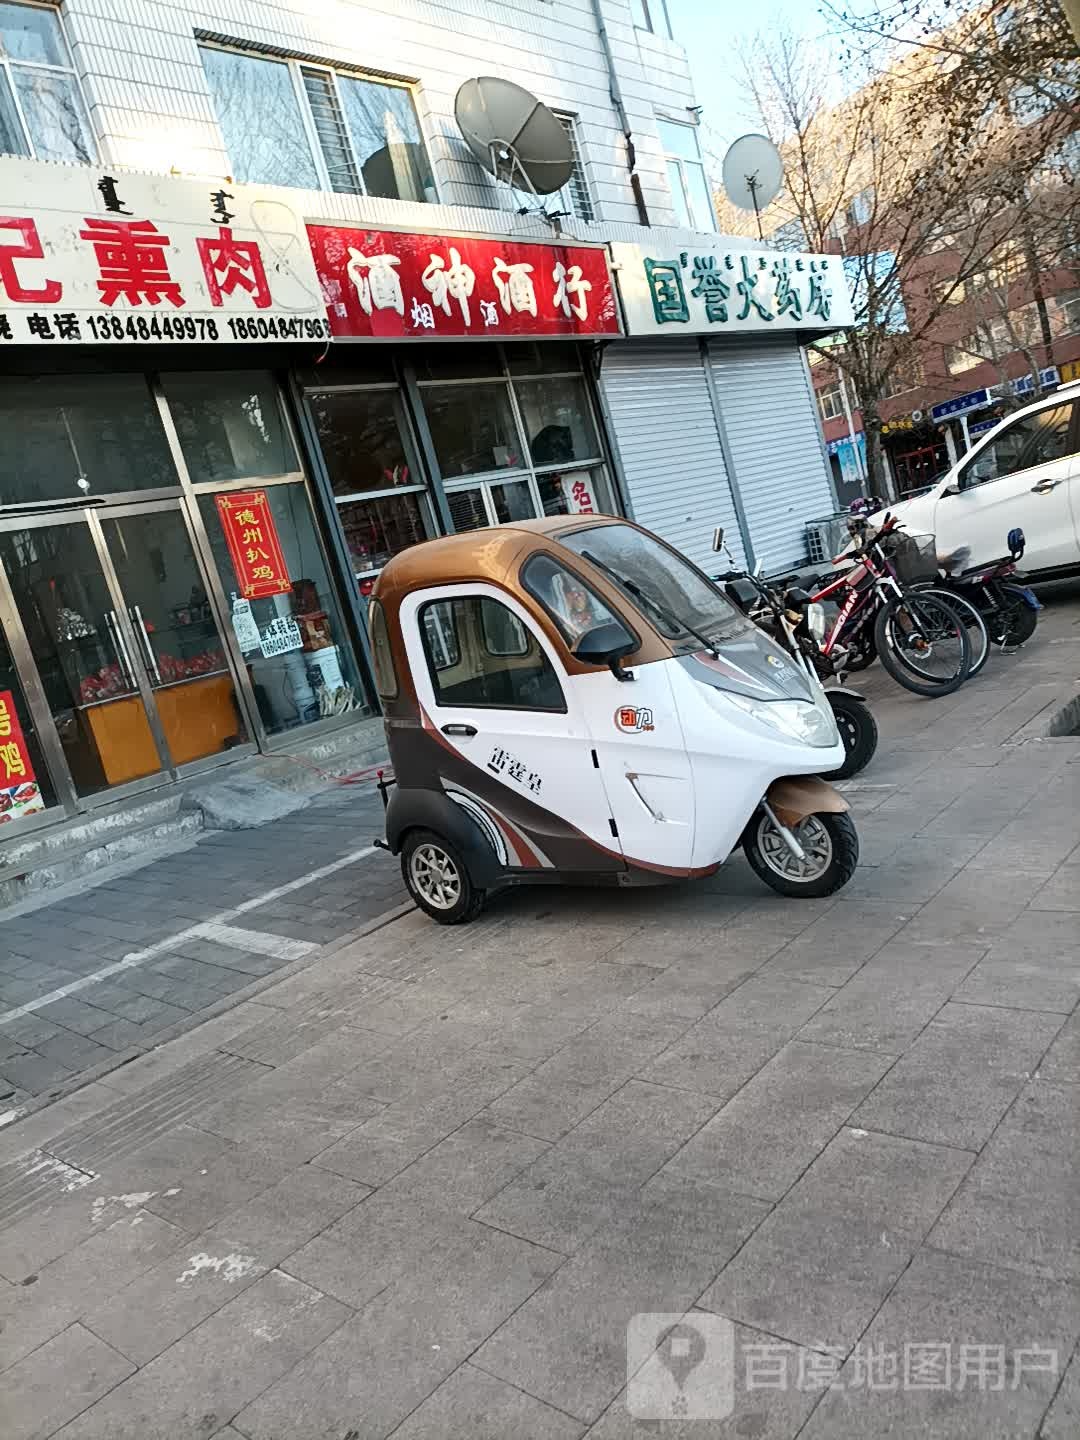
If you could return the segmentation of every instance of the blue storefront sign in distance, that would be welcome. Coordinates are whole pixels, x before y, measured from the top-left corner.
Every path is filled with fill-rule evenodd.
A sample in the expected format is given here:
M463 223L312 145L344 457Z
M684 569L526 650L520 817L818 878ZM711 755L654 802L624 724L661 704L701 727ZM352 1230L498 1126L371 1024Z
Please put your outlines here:
M1058 384L1060 379L1059 372L1055 366L1039 371L1040 388L1049 388ZM1014 394L1019 395L1027 393L1034 389L1033 377L1030 373L1012 382L1012 389Z
M932 407L930 412L932 420L936 422L980 409L991 403L990 391L986 387L946 401Z
M972 439L988 431L998 424L998 418L971 423L967 432Z

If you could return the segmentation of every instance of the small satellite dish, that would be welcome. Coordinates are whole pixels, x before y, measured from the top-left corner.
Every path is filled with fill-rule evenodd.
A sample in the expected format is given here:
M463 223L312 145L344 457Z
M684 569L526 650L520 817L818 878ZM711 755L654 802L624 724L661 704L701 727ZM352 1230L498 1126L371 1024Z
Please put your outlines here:
M455 97L455 117L467 145L482 166L501 181L541 196L560 190L572 176L574 165L569 138L554 114L529 91L500 77L483 76L465 81Z
M778 193L783 182L783 163L779 150L769 138L753 132L737 138L726 151L722 167L722 176L725 192L732 203L742 209L753 210L758 218L759 237L761 237L760 213Z

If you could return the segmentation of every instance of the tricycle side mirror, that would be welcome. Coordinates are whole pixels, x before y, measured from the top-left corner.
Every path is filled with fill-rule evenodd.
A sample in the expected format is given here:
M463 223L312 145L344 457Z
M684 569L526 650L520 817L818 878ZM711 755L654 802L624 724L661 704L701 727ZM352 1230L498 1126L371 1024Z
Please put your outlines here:
M714 529L712 541L712 548L715 553L723 550L725 531L723 526L719 526Z
M622 624L613 621L590 629L575 644L572 652L576 658L587 664L598 665L607 665L618 680L629 681L634 677L622 667L621 661L638 648L638 642Z

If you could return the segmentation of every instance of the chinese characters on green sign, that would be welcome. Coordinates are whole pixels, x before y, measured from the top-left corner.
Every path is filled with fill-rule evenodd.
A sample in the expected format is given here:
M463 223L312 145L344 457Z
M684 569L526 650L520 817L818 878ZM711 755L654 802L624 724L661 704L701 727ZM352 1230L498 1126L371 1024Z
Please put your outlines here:
M644 258L643 263L656 324L687 324L692 320L688 297L701 303L707 323L719 325L745 321L753 315L762 322L772 323L779 317L790 317L791 322L830 323L833 296L829 258L767 254L692 255L684 251L673 261Z

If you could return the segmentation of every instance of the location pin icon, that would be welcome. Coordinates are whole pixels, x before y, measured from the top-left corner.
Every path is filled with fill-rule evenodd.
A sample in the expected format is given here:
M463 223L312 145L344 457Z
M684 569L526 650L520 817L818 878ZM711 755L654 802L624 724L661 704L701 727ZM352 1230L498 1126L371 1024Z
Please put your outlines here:
M660 1338L657 1348L658 1358L675 1380L679 1393L673 1405L673 1414L685 1414L687 1406L684 1390L687 1379L705 1357L706 1345L704 1338L696 1327L684 1321L669 1327Z

